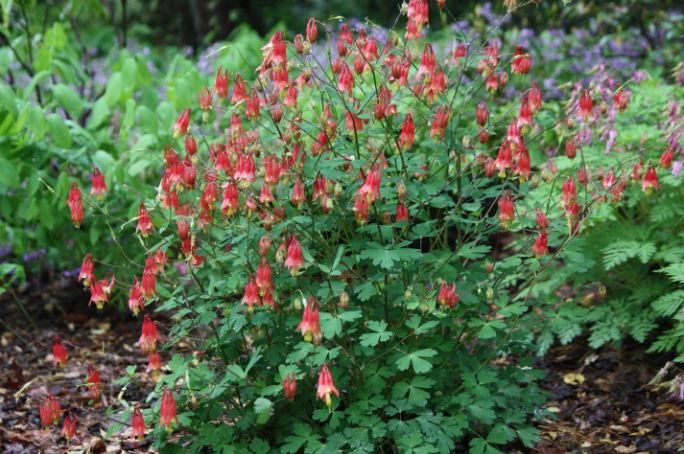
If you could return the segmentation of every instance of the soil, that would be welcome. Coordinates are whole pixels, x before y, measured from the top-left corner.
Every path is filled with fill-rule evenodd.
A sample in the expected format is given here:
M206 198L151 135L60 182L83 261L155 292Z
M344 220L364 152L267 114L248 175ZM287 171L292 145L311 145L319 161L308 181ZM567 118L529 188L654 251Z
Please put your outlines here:
M56 453L78 451L94 453L151 452L148 439L140 443L130 440L128 421L118 421L112 416L120 412L126 400L130 405L145 400L153 384L146 371L146 359L135 344L139 337L141 321L113 307L99 312L87 306L88 294L72 281L59 280L53 284L30 287L19 295L32 320L32 325L13 300L0 300L0 418L0 452L9 454ZM540 385L550 394L546 409L557 417L535 421L543 437L531 453L660 453L677 452L684 444L684 404L672 391L648 385L670 358L646 354L641 345L625 345L619 350L608 348L593 352L582 340L571 345L554 348L538 365L548 373ZM60 437L61 426L47 430L40 427L39 402L49 391L59 399L63 411L71 411L78 420L78 436L69 442ZM101 402L92 402L84 385L88 363L96 366L105 385ZM66 344L70 358L65 368L56 370L50 356L52 340L57 335ZM125 375L125 368L135 364L137 377L123 391L113 381ZM121 426L113 435L106 435L112 425ZM673 367L667 373L671 379Z

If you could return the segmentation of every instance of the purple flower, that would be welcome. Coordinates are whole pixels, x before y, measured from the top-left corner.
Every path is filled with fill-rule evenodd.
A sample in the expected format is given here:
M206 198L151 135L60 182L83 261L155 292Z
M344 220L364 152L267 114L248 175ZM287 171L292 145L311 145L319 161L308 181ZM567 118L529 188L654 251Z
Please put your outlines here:
M676 161L672 164L671 174L676 177L679 177L683 167L684 167L684 161L680 160Z

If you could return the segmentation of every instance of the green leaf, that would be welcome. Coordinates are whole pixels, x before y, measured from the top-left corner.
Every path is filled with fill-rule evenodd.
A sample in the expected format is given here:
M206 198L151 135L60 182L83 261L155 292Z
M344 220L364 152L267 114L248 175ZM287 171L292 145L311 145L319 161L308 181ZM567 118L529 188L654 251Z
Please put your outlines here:
M377 345L378 343L388 341L392 336L392 331L385 331L388 325L383 321L368 321L368 328L374 331L373 333L367 333L360 336L360 342L362 346L373 347Z
M47 120L52 137L56 145L63 148L69 148L71 145L71 135L68 127L63 119L57 114L51 114L47 116Z
M684 284L684 263L679 263L675 264L672 264L657 271L663 273L668 275L671 280L677 283Z
M412 365L414 372L419 374L429 372L433 367L431 363L423 358L429 358L434 356L438 353L436 350L428 348L416 351L402 357L396 361L397 368L402 371L408 369L409 365Z
M16 119L18 115L18 110L16 106L16 96L14 92L10 86L0 81L0 105L9 112Z
M110 109L105 99L99 99L94 105L91 113L89 117L87 125L88 129L92 130L97 129L110 114Z
M9 188L13 188L19 186L19 175L13 163L0 155L0 181L5 187Z
M401 261L417 260L421 258L422 255L420 251L416 249L406 248L388 249L381 245L372 242L368 246L370 247L359 254L359 257L363 259L371 259L374 265L387 269L392 269L394 263Z
M311 437L311 433L312 431L310 427L304 424L300 423L295 423L293 428L294 434L289 436L285 438L286 443L281 447L281 452L293 454L298 452Z
M515 438L516 434L512 429L507 426L503 424L497 424L489 433L487 437L487 442L495 444L506 444L511 441Z
M70 87L64 84L57 84L52 87L53 94L59 106L63 108L67 112L68 112L72 119L76 119L80 117L84 107L81 97Z
M257 424L265 424L270 418L272 410L273 405L272 401L264 397L260 397L255 400L254 405L255 412L257 416L256 420Z
M107 84L105 93L104 98L106 102L109 107L116 105L120 98L122 93L123 82L121 74L122 73L116 72L111 75Z
M533 427L528 427L526 428L520 429L516 431L520 439L524 446L528 448L532 448L539 442L540 438L538 429Z
M496 337L496 332L494 328L492 327L490 323L484 323L481 328L478 334L478 338L483 339L490 339Z

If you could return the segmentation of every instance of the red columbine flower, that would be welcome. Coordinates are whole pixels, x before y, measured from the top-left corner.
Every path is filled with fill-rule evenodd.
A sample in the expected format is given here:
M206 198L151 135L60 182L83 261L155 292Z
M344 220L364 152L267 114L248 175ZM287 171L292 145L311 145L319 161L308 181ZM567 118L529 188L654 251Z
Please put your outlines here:
M503 228L507 229L515 218L515 210L514 203L510 195L510 191L506 191L503 196L498 201L499 214L499 218Z
M544 255L548 252L548 236L546 231L542 231L536 239L532 247L532 252L535 256L540 257Z
M294 374L291 374L284 377L282 381L283 393L285 398L290 401L294 400L296 392L296 378Z
M593 101L590 95L588 90L584 89L581 94L579 102L579 114L585 118L591 115L593 110Z
M90 252L84 257L78 279L83 282L84 287L88 287L89 286L94 277L94 261L93 256Z
M128 303L129 308L133 314L133 315L137 315L143 309L144 305L144 300L141 286L138 280L137 276L134 276L133 283L130 289Z
M652 162L649 162L648 167L645 173L642 183L642 191L649 195L653 190L658 190L659 186L659 182L655 167Z
M569 205L576 200L577 193L574 179L572 176L568 176L563 186L561 197L565 207Z
M262 295L266 289L272 288L271 274L271 269L268 263L265 258L262 258L258 266L256 276L256 283Z
M55 367L65 367L68 359L67 351L65 347L58 336L55 336L53 339L52 349L53 361Z
M161 358L158 352L153 352L148 355L148 363L146 371L151 374L152 378L156 379L159 375L162 367Z
M459 62L462 58L466 57L467 53L465 44L461 43L457 43L454 47L453 52L453 59L455 63L459 63Z
M431 137L436 138L443 138L445 135L445 130L448 124L449 118L449 112L441 106L439 106L434 116L430 133Z
M141 411L137 405L132 412L131 421L131 427L132 425L131 433L131 437L135 439L136 438L140 440L144 438L146 430L145 422Z
M259 294L259 288L254 279L253 275L250 275L247 282L245 286L244 295L242 299L242 304L247 305L250 312L253 311L254 305L260 305Z
M455 284L447 284L444 280L441 284L440 292L439 292L437 300L440 305L444 307L454 308L459 300L458 296L456 292Z
M246 85L241 75L236 73L234 82L233 95L231 99L231 104L236 104L242 101L245 101L250 98L247 96L246 89Z
M61 414L61 409L60 404L58 400L54 395L50 393L46 398L42 400L40 407L40 411L41 425L47 427L53 424L56 424Z
M197 152L198 149L196 140L195 140L194 136L188 134L186 137L184 145L186 152L187 156L194 156Z
M531 127L533 124L532 113L527 96L523 96L520 106L518 122L516 127L521 128L525 126Z
M136 231L137 232L138 230L143 237L147 237L153 229L153 225L148 211L145 207L143 202L141 202L139 208L138 221Z
M338 397L339 397L339 392L334 383L332 376L326 363L323 363L320 369L319 373L317 389L317 398L325 401L327 407L330 408L332 407L331 393Z
M629 96L624 90L620 90L614 94L613 99L614 107L622 113L627 107L629 100Z
M507 169L511 169L513 164L513 159L509 141L508 140L504 140L498 151L497 157L494 163L499 172L499 176L504 179Z
M548 227L548 219L545 213L539 209L537 209L536 212L536 222L538 227L543 231L545 231Z
M489 112L485 102L481 101L476 108L476 121L479 126L485 126L489 116Z
M201 110L207 111L211 109L212 107L212 102L211 93L207 87L204 87L200 92L199 96L200 106Z
M368 219L369 211L369 203L368 198L361 194L357 194L354 200L354 205L353 209L357 223L361 224L365 223Z
M661 168L665 169L669 169L671 167L674 156L673 149L672 147L668 147L662 154L659 159L658 164Z
M574 138L570 138L566 141L565 146L565 152L566 156L570 159L574 159L576 155L577 148L577 144Z
M239 192L236 183L230 182L226 184L224 190L223 199L221 205L222 214L226 215L230 217L237 213L239 209L239 200L238 196Z
M287 252L287 256L283 266L290 269L291 273L293 276L297 274L300 267L304 266L304 261L302 257L302 253L301 246L299 242L296 237L292 236L289 241Z
M217 94L220 98L226 98L228 95L228 74L223 69L221 65L217 71L215 79L215 90Z
M177 420L176 415L176 404L171 389L168 388L163 391L160 408L160 425L164 426L168 432L171 430L171 425Z
M379 194L379 190L381 181L381 170L379 165L375 165L373 169L367 174L363 185L359 188L358 195L364 196L368 199L369 203L373 203L377 198Z
M297 207L301 206L306 200L305 191L303 183L299 177L295 181L293 187L292 194L290 199L291 203Z
M101 380L100 374L93 366L89 364L87 368L87 386L89 390L91 397L92 401L98 401L100 398L102 390L104 386Z
M90 194L99 197L97 198L102 198L107 191L107 187L105 181L105 180L98 167L94 167L94 169L91 178L92 182L92 186Z
M396 222L407 221L409 220L409 214L408 209L404 203L401 202L397 204L396 212L395 216Z
M310 17L307 23L306 28L306 34L307 40L311 43L312 43L316 42L317 38L317 28L316 21L314 17Z
M402 149L407 149L411 147L414 141L415 137L415 128L413 118L410 112L405 115L406 116L402 125L401 132L398 141L399 144Z
M538 85L536 81L531 83L532 84L530 89L528 93L528 98L530 107L533 113L535 113L539 111L541 107L542 103L542 97L541 92Z
M156 273L161 273L163 272L168 259L165 251L158 249L152 257L154 264L154 269Z
M108 293L107 289L112 289L112 285L108 283L108 279L106 278L99 281L94 279L90 287L91 295L89 302L89 306L95 304L97 309L100 310L103 308L105 303L108 302Z
M431 75L434 73L436 65L436 58L431 44L426 42L420 61L420 65L417 73L415 78L419 78L422 75Z
M140 338L138 342L140 346L143 353L150 353L156 351L156 346L157 342L161 340L160 336L157 330L155 323L150 319L148 315L144 315L142 327L142 333Z
M317 345L322 339L322 333L320 328L319 311L316 301L312 296L304 309L301 320L297 327L303 336L306 342L312 342Z
M147 269L147 266L142 275L141 288L143 296L147 300L151 299L156 293L156 274L153 269Z
M268 234L264 234L260 239L259 244L259 250L261 257L265 257L268 252L269 248L270 248L271 242L270 238Z
M81 192L76 182L72 182L68 195L67 205L69 206L71 217L72 222L75 227L79 228L84 218L81 195Z
M337 85L339 90L348 94L351 95L354 84L354 77L348 65L343 64L340 69L340 73L338 77L338 83Z
M179 116L174 126L173 130L173 134L174 138L187 134L190 118L191 109L187 108Z
M70 413L66 415L64 420L63 427L61 432L61 436L65 438L68 442L69 441L76 436L76 429L77 421L75 417Z
M410 0L408 5L407 14L408 20L414 24L419 30L423 26L428 23L429 17L429 9L427 0Z
M518 46L515 50L513 56L511 66L511 71L515 74L527 74L530 70L532 65L532 61L531 57L527 51L522 47Z

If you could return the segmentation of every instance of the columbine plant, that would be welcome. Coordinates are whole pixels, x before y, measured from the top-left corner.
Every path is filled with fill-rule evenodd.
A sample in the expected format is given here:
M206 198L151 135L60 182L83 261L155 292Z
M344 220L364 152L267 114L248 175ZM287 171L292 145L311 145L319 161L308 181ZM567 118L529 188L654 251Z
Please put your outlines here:
M580 131L591 131L598 115L591 87L583 87L566 112L544 111L542 91L530 75L535 61L525 48L489 41L459 40L445 55L424 39L431 11L426 0L412 0L403 8L407 29L383 34L342 24L320 41L323 24L311 18L303 35L274 34L262 50L263 59L252 82L218 67L213 88L205 87L177 119L163 153L163 169L157 199L141 201L135 228L148 257L132 280L127 303L134 315L143 313L140 346L158 380L154 395L160 404L130 412L133 438L145 437L146 423L157 418L157 444L169 442L166 432L199 450L205 445L257 450L392 450L407 452L419 446L450 453L464 437L476 452L493 452L516 439L529 448L538 438L528 419L544 401L534 382L540 373L530 368L531 332L517 320L528 311L530 284L559 258L569 240L582 232L582 224L599 200L578 190L574 176L561 175L554 162L541 152L545 131L582 125ZM107 303L115 277L97 279L97 257L86 256L81 274L98 308ZM74 185L68 201L75 226L83 222L80 190ZM644 176L638 178L646 191L658 189L656 169L646 160ZM569 158L582 153L579 140L569 133L571 145L563 144ZM530 204L524 196L541 187L549 198ZM630 102L620 86L615 88L616 103L622 112ZM627 183L620 176L599 189L614 192ZM519 92L513 104L501 95L506 85ZM107 188L94 179L93 193L104 196ZM168 339L162 356L155 350L164 337ZM171 319L161 332L153 321ZM517 248L499 249L515 237ZM165 374L158 374L173 351Z

